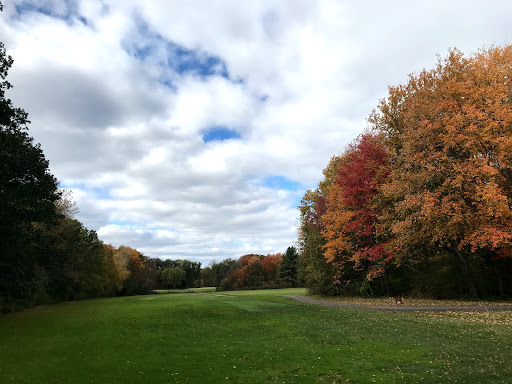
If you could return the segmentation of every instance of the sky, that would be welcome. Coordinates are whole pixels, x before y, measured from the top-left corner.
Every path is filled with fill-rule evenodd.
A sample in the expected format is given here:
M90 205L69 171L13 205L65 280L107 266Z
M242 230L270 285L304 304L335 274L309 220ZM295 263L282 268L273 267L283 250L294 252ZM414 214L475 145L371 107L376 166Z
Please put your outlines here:
M203 264L252 253L265 254L284 251L297 242L298 206L306 190L316 187L330 158L341 151L367 128L368 115L388 93L388 86L406 82L408 74L431 68L454 47L468 55L482 48L512 43L512 2L459 0L404 1L202 0L3 0L4 10L0 15L0 38L15 61L7 79L14 85L6 96L29 113L29 133L42 148L61 187L72 191L79 210L75 217L107 243L135 248L146 256L197 261Z

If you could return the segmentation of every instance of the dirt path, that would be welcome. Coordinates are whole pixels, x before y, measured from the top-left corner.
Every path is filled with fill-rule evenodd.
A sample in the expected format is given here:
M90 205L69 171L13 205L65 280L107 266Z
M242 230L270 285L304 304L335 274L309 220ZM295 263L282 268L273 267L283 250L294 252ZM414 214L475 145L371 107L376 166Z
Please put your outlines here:
M354 304L324 301L311 298L306 296L298 295L282 295L285 297L291 298L306 303L324 306L334 307L357 308L375 309L375 310L408 312L421 311L444 312L450 311L473 312L484 312L507 311L512 311L512 305L504 305L460 306L418 306L396 305L376 305Z

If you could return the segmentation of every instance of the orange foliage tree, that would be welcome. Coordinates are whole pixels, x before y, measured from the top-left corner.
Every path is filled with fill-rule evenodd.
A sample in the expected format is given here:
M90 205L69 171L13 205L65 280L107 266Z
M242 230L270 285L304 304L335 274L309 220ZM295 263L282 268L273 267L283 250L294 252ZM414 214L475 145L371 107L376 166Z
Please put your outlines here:
M336 274L337 276L336 268L333 264L328 262L324 256L324 251L323 247L326 242L321 232L325 229L322 217L326 211L326 199L330 188L334 180L337 176L341 160L341 156L333 156L327 166L323 171L324 179L321 181L316 189L306 191L299 207L300 214L299 235L299 263L301 266L303 278L309 291L316 294L333 294L337 293Z
M373 113L370 120L378 131L382 132L393 155L389 180L382 188L382 201L387 202L381 218L383 231L392 234L392 247L402 262L418 256L414 251L428 246L436 253L447 252L457 261L466 280L470 295L477 298L478 291L471 265L484 255L494 258L509 256L512 237L511 183L512 178L512 47L485 49L470 57L465 57L455 49L432 70L411 75L407 84L389 88L389 97L381 102L377 111Z
M277 253L275 254L269 254L262 259L261 263L264 281L268 283L277 283L278 279L278 268L280 263L282 259L282 253Z
M220 283L220 287L225 290L249 288L262 288L277 287L281 284L278 275L278 269L282 259L282 253L270 254L266 256L254 254L248 254L240 257L236 263L232 263L227 275Z

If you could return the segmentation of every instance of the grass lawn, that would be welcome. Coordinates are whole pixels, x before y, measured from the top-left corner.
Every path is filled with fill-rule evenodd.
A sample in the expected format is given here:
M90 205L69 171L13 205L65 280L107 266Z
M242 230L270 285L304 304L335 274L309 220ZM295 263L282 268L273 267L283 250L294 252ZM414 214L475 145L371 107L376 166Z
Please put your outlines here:
M492 314L472 313L397 313L372 310L323 307L301 303L278 295L305 293L300 289L273 290L187 294L156 295L92 300L39 307L29 311L0 317L0 383L323 383L463 383L512 383L512 316L510 311Z
M215 287L203 287L199 288L179 289L170 289L154 290L153 292L157 294L164 294L173 293L171 294L178 293L202 293L213 292L217 291Z

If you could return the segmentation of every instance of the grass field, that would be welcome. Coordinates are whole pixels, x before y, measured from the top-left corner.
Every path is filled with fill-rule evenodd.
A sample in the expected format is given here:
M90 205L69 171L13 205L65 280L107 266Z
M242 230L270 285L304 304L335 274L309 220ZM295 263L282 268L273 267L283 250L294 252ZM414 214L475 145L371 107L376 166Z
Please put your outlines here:
M179 289L170 289L154 290L153 292L157 294L166 294L173 293L171 294L178 293L200 293L215 292L217 288L213 287L203 287L199 288Z
M323 307L300 303L278 295L304 293L299 289L215 293L211 292L113 298L64 303L0 317L0 383L354 383L512 383L512 332L510 312L491 314L398 313L369 310Z

